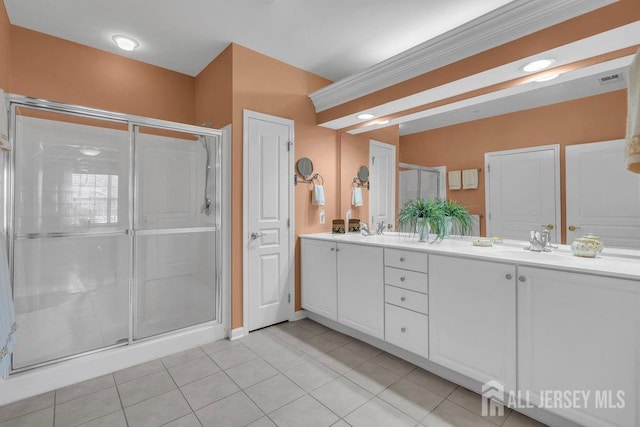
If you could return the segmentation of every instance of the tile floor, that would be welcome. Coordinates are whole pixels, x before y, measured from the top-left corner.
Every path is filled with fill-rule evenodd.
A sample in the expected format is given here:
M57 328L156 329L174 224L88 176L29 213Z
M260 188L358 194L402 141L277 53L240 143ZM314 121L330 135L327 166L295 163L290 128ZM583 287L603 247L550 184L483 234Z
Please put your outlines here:
M111 427L166 426L170 427L275 426L379 426L534 427L543 425L518 413L506 410L504 417L480 417L480 396L367 344L331 330L308 319L272 326L235 341L222 340L5 406L0 408L0 427L64 427L68 426Z

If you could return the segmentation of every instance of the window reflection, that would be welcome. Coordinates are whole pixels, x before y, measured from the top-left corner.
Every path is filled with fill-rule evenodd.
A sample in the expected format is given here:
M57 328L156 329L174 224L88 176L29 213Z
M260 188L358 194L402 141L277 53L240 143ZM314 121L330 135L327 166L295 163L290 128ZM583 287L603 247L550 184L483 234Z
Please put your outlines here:
M118 220L118 175L97 174L87 173L72 173L72 188L73 206L72 225L88 225L87 223L104 225L117 224Z

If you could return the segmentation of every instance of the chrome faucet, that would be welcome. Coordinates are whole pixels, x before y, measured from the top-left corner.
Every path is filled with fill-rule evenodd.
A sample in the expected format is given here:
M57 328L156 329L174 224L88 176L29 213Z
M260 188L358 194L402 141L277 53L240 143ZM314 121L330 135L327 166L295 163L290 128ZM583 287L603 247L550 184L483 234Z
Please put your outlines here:
M377 225L376 234L381 235L383 234L385 227L385 222L383 221L381 221L377 223Z
M367 236L372 236L376 234L370 231L367 223L365 222L360 222L360 231L362 235Z

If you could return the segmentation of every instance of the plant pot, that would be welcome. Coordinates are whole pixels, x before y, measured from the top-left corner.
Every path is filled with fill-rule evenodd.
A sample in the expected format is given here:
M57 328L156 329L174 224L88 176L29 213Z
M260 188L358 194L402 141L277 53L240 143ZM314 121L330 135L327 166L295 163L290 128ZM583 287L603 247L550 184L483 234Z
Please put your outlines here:
M428 220L425 218L418 218L417 220L416 227L416 231L419 237L419 242L424 242L429 241L429 238L430 228Z

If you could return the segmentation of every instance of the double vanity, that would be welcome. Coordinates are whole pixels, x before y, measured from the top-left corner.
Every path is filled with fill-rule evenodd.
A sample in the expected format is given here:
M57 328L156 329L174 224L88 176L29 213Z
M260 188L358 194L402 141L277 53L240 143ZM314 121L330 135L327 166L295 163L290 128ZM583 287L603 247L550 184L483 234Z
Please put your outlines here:
M453 237L438 243L423 243L408 235L389 234L372 236L322 233L301 236L302 305L314 320L375 345L468 388L482 393L482 385L492 381L495 387L504 387L504 404L517 398L516 409L553 424L564 424L563 419L584 426L640 426L640 256L639 252L607 249L600 257L590 259L573 256L568 246L562 245L550 253L535 253L523 250L525 242L508 241L492 247L473 247L471 238Z

